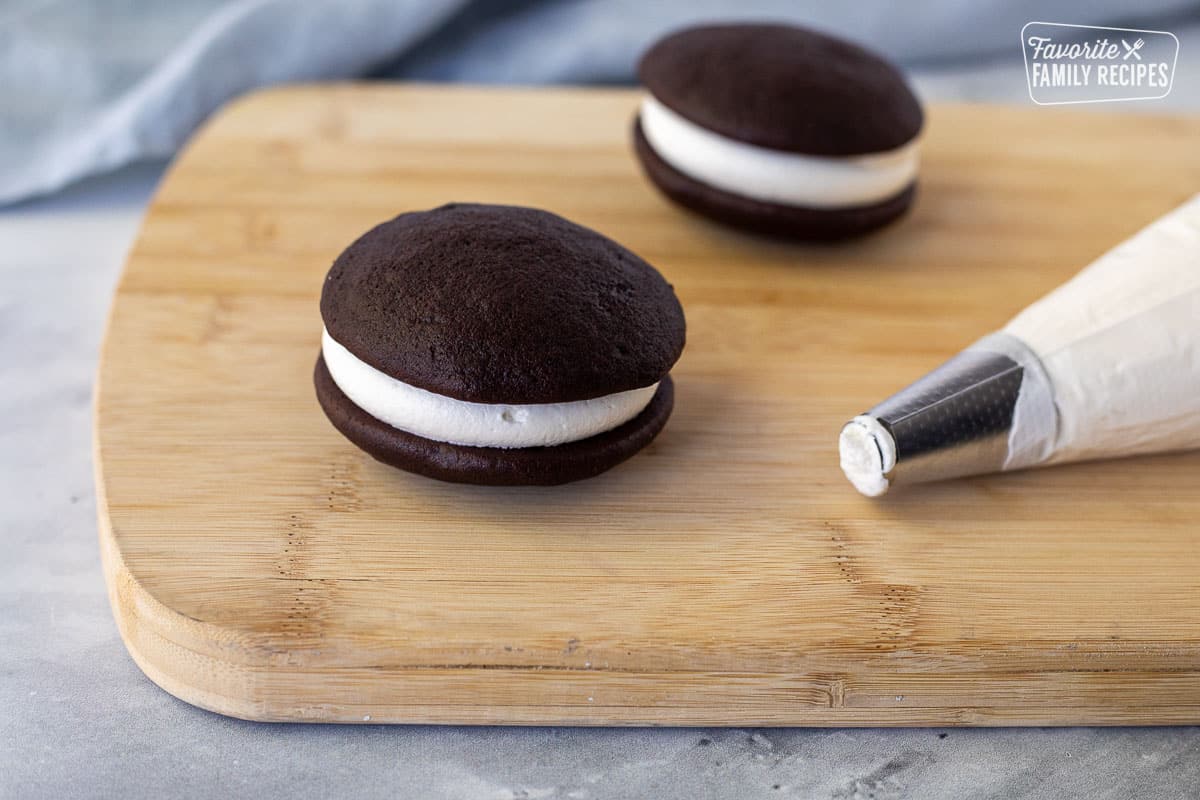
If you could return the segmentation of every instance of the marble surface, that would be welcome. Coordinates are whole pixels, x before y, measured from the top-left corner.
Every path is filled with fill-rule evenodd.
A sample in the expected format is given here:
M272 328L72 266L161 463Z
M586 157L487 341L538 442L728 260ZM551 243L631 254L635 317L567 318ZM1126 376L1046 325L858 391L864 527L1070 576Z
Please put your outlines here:
M192 708L157 688L139 672L122 646L107 604L98 551L90 452L92 383L105 314L121 263L160 167L135 168L70 190L50 200L0 210L0 578L0 798L88 797L323 796L455 798L780 798L945 798L990 797L1187 798L1200 794L1200 728L1114 729L917 729L913 730L484 728L286 725L247 723Z

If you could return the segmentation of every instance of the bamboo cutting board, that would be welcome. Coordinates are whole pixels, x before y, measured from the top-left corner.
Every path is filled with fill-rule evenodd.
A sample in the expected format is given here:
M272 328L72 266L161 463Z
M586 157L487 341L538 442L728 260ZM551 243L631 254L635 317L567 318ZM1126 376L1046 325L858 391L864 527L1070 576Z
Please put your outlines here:
M112 605L125 642L140 667L165 690L201 707L249 719L390 722L769 725L1111 724L1200 722L1200 453L1074 466L903 489L878 502L859 497L839 473L835 441L842 422L926 371L1200 188L1200 120L1032 109L932 107L927 128L921 195L912 215L877 236L837 247L794 246L719 229L666 204L640 177L627 140L635 92L338 86L273 90L240 100L204 128L171 170L152 205L116 295L99 378L96 435L102 550ZM444 484L390 470L350 446L322 417L310 383L321 327L316 298L334 256L362 231L394 214L457 199L544 206L617 239L660 268L675 285L688 315L689 345L676 369L677 409L664 434L643 454L595 480L557 488L495 489Z

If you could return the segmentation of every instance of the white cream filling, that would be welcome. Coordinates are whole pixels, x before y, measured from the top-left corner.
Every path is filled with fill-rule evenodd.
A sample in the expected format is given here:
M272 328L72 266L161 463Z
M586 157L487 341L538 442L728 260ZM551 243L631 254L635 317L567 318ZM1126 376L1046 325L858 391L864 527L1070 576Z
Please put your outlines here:
M896 465L896 448L894 439L878 420L868 415L859 415L843 427L839 439L840 465L845 475L860 493L869 497L877 497L886 493L891 483L886 476Z
M357 406L373 417L393 427L431 440L467 446L518 448L558 445L587 438L612 429L634 418L647 407L659 384L582 401L540 404L491 404L463 401L440 395L396 380L360 360L323 330L322 351L326 366L338 387Z
M641 126L646 139L660 157L681 172L701 182L719 189L760 201L817 208L838 208L870 204L884 200L899 193L914 180L918 169L918 143L917 139L895 150L853 157L831 157L811 156L759 147L725 137L690 122L648 95L643 101L640 113Z

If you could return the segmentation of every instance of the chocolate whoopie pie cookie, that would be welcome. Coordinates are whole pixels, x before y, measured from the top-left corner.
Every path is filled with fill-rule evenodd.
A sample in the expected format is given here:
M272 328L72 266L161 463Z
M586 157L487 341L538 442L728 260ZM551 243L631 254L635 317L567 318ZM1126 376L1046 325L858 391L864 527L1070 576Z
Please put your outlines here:
M802 28L767 24L698 26L666 36L651 47L638 64L639 79L648 91L634 125L635 150L650 180L676 202L713 219L750 230L808 240L848 238L881 227L901 215L913 201L918 162L917 137L924 121L921 106L898 70L882 58L854 44Z
M429 211L405 213L367 232L338 257L325 279L320 306L325 328L314 377L318 401L336 429L380 462L446 481L495 485L558 484L594 476L630 457L657 436L673 409L673 384L668 374L685 343L685 319L670 284L644 260L606 237L548 212L513 206L450 204Z

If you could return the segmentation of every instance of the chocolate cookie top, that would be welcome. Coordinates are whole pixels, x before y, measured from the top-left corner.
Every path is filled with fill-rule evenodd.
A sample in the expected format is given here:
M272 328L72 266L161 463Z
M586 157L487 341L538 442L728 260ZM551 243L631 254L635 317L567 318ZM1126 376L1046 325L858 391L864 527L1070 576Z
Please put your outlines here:
M608 238L548 212L524 207L453 203L429 211L405 213L368 231L339 256L325 279L320 312L332 337L365 363L401 381L452 398L474 402L527 404L576 401L651 385L663 377L679 357L685 341L685 317L669 283L644 260Z
M767 24L734 24L693 27L671 34L655 43L641 59L638 69L641 82L658 101L690 121L727 137L766 148L821 156L846 156L888 151L910 142L924 124L922 108L898 70L884 59L855 44L802 28Z

